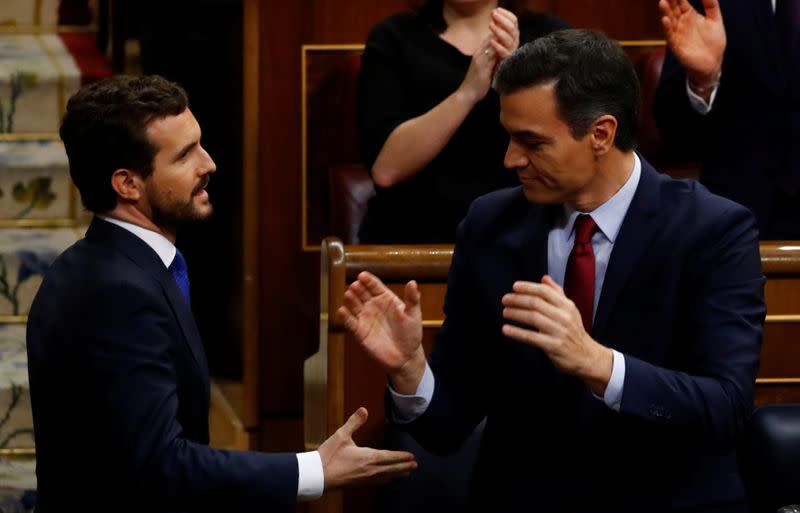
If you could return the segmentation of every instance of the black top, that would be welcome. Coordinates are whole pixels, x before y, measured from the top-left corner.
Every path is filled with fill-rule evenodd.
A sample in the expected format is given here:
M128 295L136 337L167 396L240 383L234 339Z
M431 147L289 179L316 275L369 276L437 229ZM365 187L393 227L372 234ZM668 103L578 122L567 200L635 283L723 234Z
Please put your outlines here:
M473 109L438 156L414 176L389 188L376 187L376 196L371 199L359 234L361 243L446 243L455 241L455 230L472 200L490 191L518 184L517 177L501 165L509 139L499 122L499 98L491 90ZM370 169L390 133L401 123L425 113L440 103L461 85L472 59L444 40L416 15L404 13L392 16L372 29L363 54L358 85L357 109L362 162ZM542 13L520 17L520 44L569 26L564 21L551 14Z

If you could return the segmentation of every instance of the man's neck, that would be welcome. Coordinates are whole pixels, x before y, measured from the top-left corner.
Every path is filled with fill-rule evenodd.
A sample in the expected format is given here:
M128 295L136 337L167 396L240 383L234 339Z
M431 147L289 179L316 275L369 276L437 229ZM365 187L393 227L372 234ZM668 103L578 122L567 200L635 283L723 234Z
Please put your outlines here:
M568 202L571 207L581 212L591 212L606 202L618 192L630 177L633 170L635 157L633 151L623 152L615 149L597 160L597 170L591 182L575 199Z
M174 231L162 228L154 223L149 217L134 206L118 203L114 209L103 213L104 216L133 224L162 235L174 245L176 242L176 235Z

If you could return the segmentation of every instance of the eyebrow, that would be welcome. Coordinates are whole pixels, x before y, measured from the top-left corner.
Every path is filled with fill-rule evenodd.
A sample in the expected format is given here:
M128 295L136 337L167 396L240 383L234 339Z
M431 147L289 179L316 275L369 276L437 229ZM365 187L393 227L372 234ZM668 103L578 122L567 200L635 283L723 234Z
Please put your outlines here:
M511 132L510 136L516 139L535 140L539 142L551 142L552 138L546 136L529 130L520 130L520 131Z
M199 144L199 141L194 141L189 143L180 150L172 160L173 163L176 162L185 156L195 147Z

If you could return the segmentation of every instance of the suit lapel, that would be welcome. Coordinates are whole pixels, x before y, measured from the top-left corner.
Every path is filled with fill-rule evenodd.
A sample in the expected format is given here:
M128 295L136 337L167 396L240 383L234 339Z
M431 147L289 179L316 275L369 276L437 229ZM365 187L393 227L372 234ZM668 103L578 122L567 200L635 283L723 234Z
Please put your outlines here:
M207 369L207 364L202 346L202 341L191 311L190 306L186 301L180 290L169 272L170 271L162 272L159 280L162 288L165 293L178 320L185 339L197 363L203 370Z
M139 238L125 229L111 223L95 218L87 231L86 239L104 245L110 245L119 251L159 283L168 300L186 341L195 360L205 373L207 366L200 336L190 308L181 293L176 283L162 261L151 247Z
M658 216L661 211L658 181L659 177L656 171L640 156L642 167L641 177L635 194L621 226L610 257L594 319L592 333L596 337L603 335L610 314L613 310L619 295L639 267L638 262L658 231Z
M543 276L548 273L548 236L553 224L558 207L550 206L531 206L522 227L523 232L518 239L521 244L521 250L514 253L524 258L520 264L523 275L523 279L529 281L540 282Z

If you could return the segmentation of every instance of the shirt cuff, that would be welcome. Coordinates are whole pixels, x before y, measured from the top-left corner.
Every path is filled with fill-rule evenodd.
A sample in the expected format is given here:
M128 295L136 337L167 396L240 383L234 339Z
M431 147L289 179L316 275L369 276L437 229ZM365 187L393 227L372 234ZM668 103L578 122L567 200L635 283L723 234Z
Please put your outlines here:
M423 414L430 403L433 395L435 383L434 376L429 366L426 361L425 371L414 395L398 394L389 384L389 390L394 406L392 414L394 422L401 424L411 422Z
M702 115L705 115L709 113L713 106L716 95L718 91L719 85L713 86L708 103L701 97L694 92L689 85L688 77L686 83L686 90L690 104L695 111Z
M324 491L324 475L322 463L320 455L318 451L311 451L296 454L298 465L298 484L297 497L299 501L309 501L317 499L321 497Z
M610 408L618 412L620 411L625 375L625 360L623 354L617 351L612 349L613 358L612 369L612 373L604 394L603 399L604 403Z

